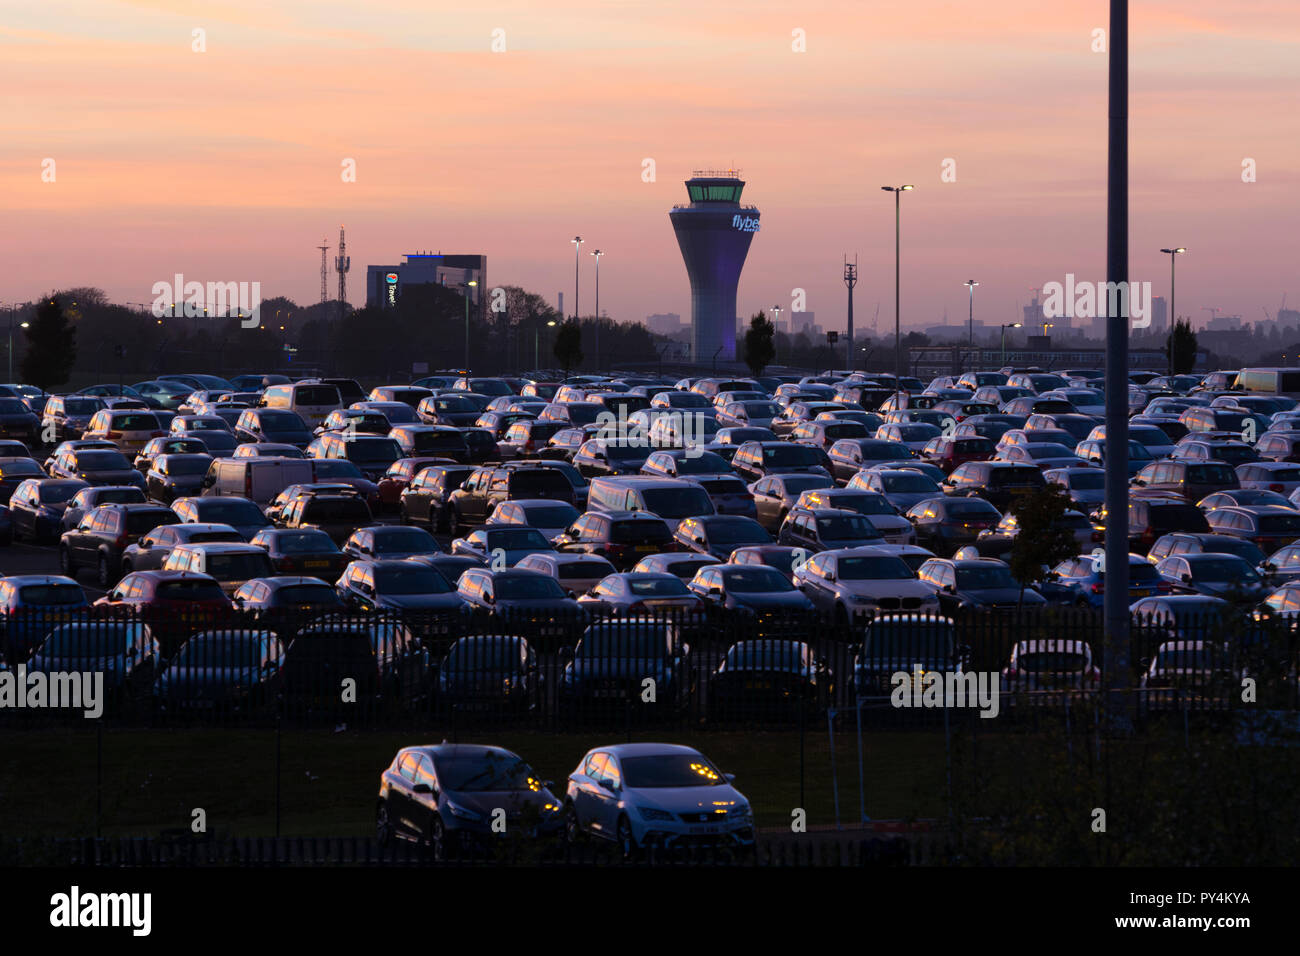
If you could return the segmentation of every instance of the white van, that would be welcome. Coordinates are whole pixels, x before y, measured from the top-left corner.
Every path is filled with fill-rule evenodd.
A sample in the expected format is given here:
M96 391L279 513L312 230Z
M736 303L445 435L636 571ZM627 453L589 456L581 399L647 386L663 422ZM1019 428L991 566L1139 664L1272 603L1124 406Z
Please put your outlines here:
M313 460L265 457L242 458L220 458L212 462L202 484L202 496L237 496L247 498L260 504L267 504L291 485L312 483L315 479Z
M337 386L318 383L293 383L267 387L259 403L259 407L290 410L299 414L311 429L321 425L328 414L343 404Z
M1265 368L1243 368L1238 372L1234 387L1245 392L1265 396L1276 396L1296 399L1300 399L1300 368L1263 367Z
M594 477L589 483L587 508L591 512L640 512L653 514L665 520L672 529L683 518L716 514L716 510L706 490L696 482L663 476L641 476Z

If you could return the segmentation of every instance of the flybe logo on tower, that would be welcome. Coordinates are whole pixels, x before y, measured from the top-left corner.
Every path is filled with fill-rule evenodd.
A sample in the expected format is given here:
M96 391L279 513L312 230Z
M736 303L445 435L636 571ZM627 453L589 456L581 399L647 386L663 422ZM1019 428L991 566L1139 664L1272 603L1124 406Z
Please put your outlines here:
M759 220L755 218L736 214L733 218L732 227L737 230L752 233L759 231L760 227Z

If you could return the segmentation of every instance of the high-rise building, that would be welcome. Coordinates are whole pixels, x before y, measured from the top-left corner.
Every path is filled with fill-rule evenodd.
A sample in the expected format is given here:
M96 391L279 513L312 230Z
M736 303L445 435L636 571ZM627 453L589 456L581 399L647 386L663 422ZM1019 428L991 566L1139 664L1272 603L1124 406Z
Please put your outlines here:
M680 314L675 313L652 314L646 317L645 324L648 330L656 334L668 336L681 332L684 327Z
M753 235L759 230L759 212L756 207L740 205L740 198L745 184L734 170L719 171L696 171L686 183L690 204L675 206L669 214L691 284L693 358L694 362L730 361L736 358L736 303L738 282Z
M1153 333L1162 334L1167 333L1169 327L1168 316L1168 302L1164 296L1155 296L1151 303L1151 320L1150 329Z

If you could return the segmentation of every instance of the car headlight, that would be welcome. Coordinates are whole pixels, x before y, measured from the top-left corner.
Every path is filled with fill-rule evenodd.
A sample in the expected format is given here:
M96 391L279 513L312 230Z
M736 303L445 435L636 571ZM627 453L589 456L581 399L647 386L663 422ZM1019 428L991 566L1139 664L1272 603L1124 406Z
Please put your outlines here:
M476 812L448 802L447 807L452 815L458 818L470 821L482 821L482 815Z
M670 812L654 808L645 807L637 809L642 818L647 821L653 821L670 822L674 820L674 815Z
M543 811L547 813L555 814L562 812L562 806L557 803L551 803L549 802L543 805Z
M731 818L746 820L752 820L752 809L747 803L731 808L728 815Z

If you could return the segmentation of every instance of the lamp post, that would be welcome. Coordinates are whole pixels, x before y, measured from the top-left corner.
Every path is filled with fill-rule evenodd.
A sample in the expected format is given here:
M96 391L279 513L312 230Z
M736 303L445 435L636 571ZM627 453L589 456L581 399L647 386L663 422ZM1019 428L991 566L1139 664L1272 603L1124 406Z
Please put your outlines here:
M1022 323L1015 323L1001 324L1001 343L1002 365L1006 366L1006 338L1005 333L1007 328L1018 328L1022 327Z
M881 186L882 190L894 193L896 209L895 306L896 350L895 373L896 377L895 408L901 403L902 356L901 348L900 297L900 286L901 192L914 190L914 185L902 185L900 186Z
M1171 280L1169 310L1168 316L1167 351L1167 375L1174 375L1173 360L1172 340L1174 325L1176 320L1175 299L1175 270L1176 256L1187 251L1186 247L1177 247L1173 248L1162 248L1159 252L1170 255Z
M16 314L16 307L17 303L10 303L10 314L8 326L8 377L7 381L13 382L13 335L14 321ZM25 321L19 325L24 329L29 328L30 323Z
M464 363L465 374L468 375L470 370L470 335L469 312L469 289L473 288L477 286L477 280L470 280L463 284L465 304L465 330Z
M581 236L576 236L571 241L575 246L575 283L574 306L574 318L576 322L580 315L579 306L579 266L580 246L584 241Z
M596 259L595 278L595 312L596 320L594 330L594 368L597 372L600 366L599 349L599 326L600 320L599 297L599 269L600 257L605 253L598 249L589 254Z
M971 366L970 370L972 373L976 371L973 346L973 292L975 287L979 285L978 281L969 278L964 284L968 287L969 295L968 318L968 335L969 339L968 344L968 355L970 358Z

